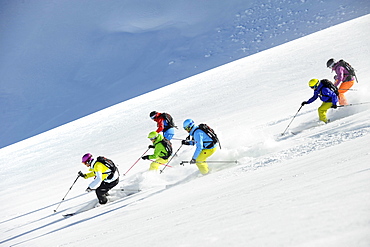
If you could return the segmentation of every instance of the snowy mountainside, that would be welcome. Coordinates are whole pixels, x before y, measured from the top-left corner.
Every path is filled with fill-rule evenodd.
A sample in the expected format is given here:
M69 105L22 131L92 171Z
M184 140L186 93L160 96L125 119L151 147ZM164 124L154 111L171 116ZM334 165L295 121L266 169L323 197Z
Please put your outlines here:
M312 91L306 84L313 77L330 78L334 75L324 66L329 57L348 59L358 71L359 81L347 95L351 103L368 103L370 91L368 85L370 63L368 59L370 14L197 75L116 105L0 150L2 169L0 184L3 189L1 209L5 216L0 223L0 246L79 246L83 245L190 246L368 246L370 242L370 170L368 165L370 136L370 105L366 104L329 110L330 125L317 124L317 108L320 102L304 106L292 123L286 135L281 135L297 111L302 101L311 97ZM119 164L120 173L125 173L143 153L150 143L146 137L156 124L147 116L151 110L164 111L172 114L179 128L176 132L176 138L186 138L186 132L181 129L182 120L191 117L198 123L205 122L215 129L223 146L208 160L238 160L238 165L210 164L213 173L166 189L167 185L175 184L198 170L192 165L179 166L180 161L189 160L194 150L192 147L183 147L163 174L148 173L149 162L141 160L125 176L121 176L120 188L140 189L144 192L125 197L120 193L114 193L117 198L111 203L65 219L61 216L94 200L96 195L83 193L89 181L78 180L56 213L53 212L83 166L79 163L81 156L86 152L109 157ZM353 31L353 36L338 40L335 46L324 41L335 38L349 28ZM181 144L174 140L174 150ZM290 133L299 130L296 136ZM9 201L9 195L16 199Z
M195 1L145 0L139 2L110 0L108 1L90 0L88 5L83 1L14 1L1 2L0 13L1 51L0 66L0 102L3 118L1 122L0 147L3 147L134 97L215 67L270 48L369 13L370 9L368 0L352 0L324 1L318 0L302 1L280 0L258 1L231 0Z

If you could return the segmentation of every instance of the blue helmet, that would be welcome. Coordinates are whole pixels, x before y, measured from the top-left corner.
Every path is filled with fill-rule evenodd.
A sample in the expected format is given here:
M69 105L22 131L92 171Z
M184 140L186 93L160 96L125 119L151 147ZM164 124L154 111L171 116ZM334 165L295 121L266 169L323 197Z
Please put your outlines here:
M186 119L183 123L183 128L186 130L191 130L193 127L195 125L193 120L191 119Z

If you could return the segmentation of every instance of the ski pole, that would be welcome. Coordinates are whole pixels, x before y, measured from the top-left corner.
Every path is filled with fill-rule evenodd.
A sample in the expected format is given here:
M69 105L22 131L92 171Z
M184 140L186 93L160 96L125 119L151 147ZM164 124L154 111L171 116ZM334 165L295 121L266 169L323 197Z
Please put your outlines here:
M173 140L180 140L181 141L185 139L175 138L170 139Z
M134 193L139 192L142 190L138 189L130 189L132 190L128 189L123 189L125 188L117 189L113 189L115 188L108 190L110 191L116 191L131 192L136 192Z
M292 122L295 118L303 106L302 104L301 106L298 110L296 114L295 114L293 118L284 131L281 135L284 135L287 130Z
M170 167L173 167L164 163L161 163L157 161L149 159L149 161L162 165Z
M57 210L66 197L69 192L72 188L80 176L79 174L69 189L66 194L58 205L56 209L55 208L54 212L57 212Z
M176 152L175 152L171 158L167 163L161 171L160 169L160 175L162 173L167 166L177 154L183 145L182 143Z
M125 176L133 167L134 166L136 165L141 158L141 157L147 153L150 148L148 148L139 158L127 171L127 172L123 174Z
M370 104L370 102L363 102L361 103L356 103L345 105L340 105L336 107L343 107L352 106L366 104Z
M237 159L236 161L204 161L196 162L196 164L207 163L233 163L237 164L238 163ZM190 161L181 161L180 165L184 165L186 163L190 163Z

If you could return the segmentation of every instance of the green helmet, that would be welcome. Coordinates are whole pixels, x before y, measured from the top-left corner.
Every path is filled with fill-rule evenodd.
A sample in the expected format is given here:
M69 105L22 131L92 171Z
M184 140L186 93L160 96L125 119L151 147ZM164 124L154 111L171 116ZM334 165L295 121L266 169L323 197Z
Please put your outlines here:
M148 136L149 139L156 139L158 137L158 133L155 131L153 131L149 133Z

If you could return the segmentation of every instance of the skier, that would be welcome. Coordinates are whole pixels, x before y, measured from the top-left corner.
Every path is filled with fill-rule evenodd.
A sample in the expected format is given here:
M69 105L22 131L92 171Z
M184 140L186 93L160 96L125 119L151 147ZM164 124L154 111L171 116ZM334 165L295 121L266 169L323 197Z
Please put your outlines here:
M173 138L174 134L174 127L175 127L171 116L167 113L159 113L155 111L152 111L149 115L151 119L157 122L157 128L156 132L158 133L162 132L164 137L169 140L170 140Z
M150 165L149 171L150 170L158 170L160 165L165 165L168 161L168 159L172 153L172 149L170 141L166 139L160 134L155 131L153 131L149 133L148 138L152 141L153 145L149 145L149 148L154 148L154 153L151 155L146 155L142 157L143 160L147 160L156 159Z
M344 95L354 84L355 77L350 74L350 73L342 64L340 61L337 62L332 58L327 61L327 67L330 68L333 72L334 70L336 74L334 77L335 80L334 85L340 88L338 90L339 92L339 104L342 105L348 105L348 101Z
M197 127L192 119L186 119L183 123L183 128L189 133L189 137L185 140L181 141L183 145L195 145L196 149L189 164L196 164L201 174L205 175L209 173L208 163L206 162L207 158L214 154L218 146L217 142L214 142L210 136L198 126ZM189 138L192 137L192 140Z
M337 107L338 98L335 92L329 88L324 86L325 82L324 80L326 80L331 83L331 82L326 79L324 79L320 81L317 79L311 79L308 84L313 90L314 88L314 94L309 100L305 101L304 100L301 104L303 107L305 104L309 104L313 102L319 97L321 101L323 101L322 105L318 108L318 110L319 120L325 122L323 123L327 123L330 121L327 117L327 110L331 108L332 108L336 109Z
M90 192L93 190L95 190L98 200L100 204L105 204L109 201L106 196L108 195L108 191L117 185L119 181L119 173L117 169L113 169L116 170L112 172L113 168L108 168L109 165L104 164L103 161L94 161L92 154L86 153L82 158L82 163L88 167L90 172L84 175L80 170L78 174L82 177L86 179L95 176L95 178L90 184L86 190L86 192ZM113 165L115 168L114 164Z

